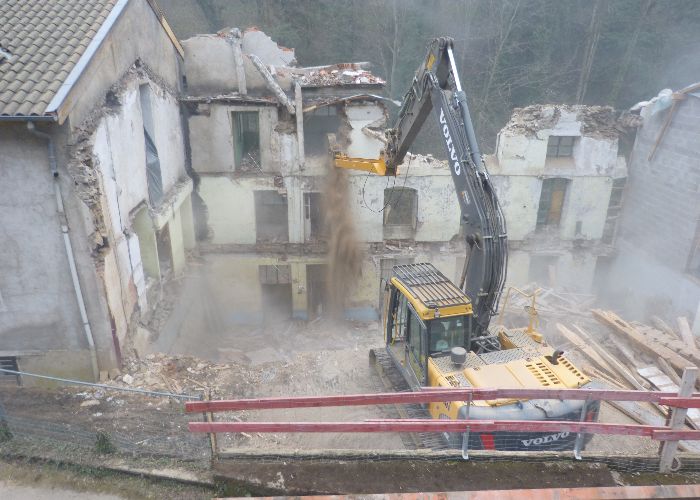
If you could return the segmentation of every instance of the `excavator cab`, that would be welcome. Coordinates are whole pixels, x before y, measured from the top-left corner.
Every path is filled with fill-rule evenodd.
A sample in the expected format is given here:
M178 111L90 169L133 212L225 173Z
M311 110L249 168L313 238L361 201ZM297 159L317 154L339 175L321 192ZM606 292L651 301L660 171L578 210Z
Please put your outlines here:
M431 263L394 266L394 274L385 287L384 324L386 341L390 352L406 369L413 386L423 386L428 384L428 359L432 356L445 356L450 354L455 347L470 350L472 311L471 302L468 297L438 270Z

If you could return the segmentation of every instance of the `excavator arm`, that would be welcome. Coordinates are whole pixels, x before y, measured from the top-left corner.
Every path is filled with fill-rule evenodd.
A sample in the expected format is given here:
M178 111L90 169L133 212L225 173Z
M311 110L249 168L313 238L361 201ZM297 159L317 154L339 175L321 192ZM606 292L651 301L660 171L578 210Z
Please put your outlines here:
M396 175L398 166L403 160L417 134L432 110L437 121L446 152L461 211L461 223L467 246L467 254L459 286L472 301L475 322L471 337L488 335L487 330L491 318L496 312L505 280L507 261L507 240L505 220L491 181L480 154L466 99L454 61L452 38L437 38L430 43L427 56L416 73L410 88L404 97L395 127L386 131L387 145L380 160L355 159L336 153L336 166L364 170L381 175Z

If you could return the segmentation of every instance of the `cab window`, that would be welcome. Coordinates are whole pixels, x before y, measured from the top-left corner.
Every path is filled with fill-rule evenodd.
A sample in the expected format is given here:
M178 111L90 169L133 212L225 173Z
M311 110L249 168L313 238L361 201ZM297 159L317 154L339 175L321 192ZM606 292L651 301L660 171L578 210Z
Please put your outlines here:
M458 317L435 319L430 322L430 352L433 353L448 351L453 347L460 346L464 348L466 324L466 316L458 316Z
M425 364L425 350L427 333L425 328L415 313L411 312L409 315L409 345L415 359L420 362L421 366Z

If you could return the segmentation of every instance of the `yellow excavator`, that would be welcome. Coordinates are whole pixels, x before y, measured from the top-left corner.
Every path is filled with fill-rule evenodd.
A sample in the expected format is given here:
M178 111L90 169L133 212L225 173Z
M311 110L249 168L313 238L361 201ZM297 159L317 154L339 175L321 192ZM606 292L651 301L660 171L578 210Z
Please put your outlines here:
M462 229L466 239L467 253L459 284L453 283L429 262L395 266L384 291L382 322L386 346L372 351L369 356L396 390L419 390L423 387L530 388L592 388L596 385L559 351L548 345L531 321L527 327L511 329L491 324L504 287L507 263L507 237L505 220L494 189L479 150L466 99L454 61L452 38L437 38L430 43L427 55L415 75L411 87L404 97L395 126L386 131L387 142L380 159L352 158L336 151L334 157L335 167L367 171L379 175L395 175L413 140L432 109L437 121L460 205ZM488 401L433 403L424 408L433 418L452 419L547 420L597 421L600 402L550 399L532 400L497 399ZM443 435L447 445L496 450L541 450L582 449L587 439L574 433L510 432Z

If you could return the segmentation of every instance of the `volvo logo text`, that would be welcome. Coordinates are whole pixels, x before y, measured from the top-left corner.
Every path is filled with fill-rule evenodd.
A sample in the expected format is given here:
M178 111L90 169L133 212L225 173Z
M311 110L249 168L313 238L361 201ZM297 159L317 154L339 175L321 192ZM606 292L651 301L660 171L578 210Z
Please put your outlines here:
M447 124L445 116L444 110L445 109L441 108L439 121L442 126L442 131L449 154L450 159L453 163L453 167L455 174L459 176L461 173L461 166L459 161L457 157L457 153L451 135L450 130Z
M568 437L570 434L570 432L565 431L559 433L536 438L533 439L521 440L522 444L526 447L528 447L531 445L540 445L550 443Z

